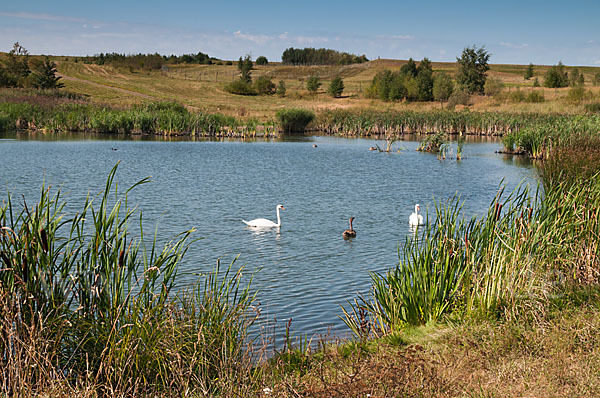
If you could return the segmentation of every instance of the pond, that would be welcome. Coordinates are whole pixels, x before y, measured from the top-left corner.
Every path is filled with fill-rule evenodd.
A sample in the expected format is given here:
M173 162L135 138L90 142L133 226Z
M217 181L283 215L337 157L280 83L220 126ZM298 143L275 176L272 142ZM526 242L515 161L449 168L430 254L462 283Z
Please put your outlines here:
M84 135L47 136L20 134L0 134L0 189L12 193L14 202L21 206L23 196L29 204L36 202L43 182L55 188L60 187L70 209L80 209L89 191L93 196L103 189L109 170L120 161L116 180L121 190L150 175L153 182L137 187L128 199L143 212L145 229L151 232L158 226L159 236L164 240L195 226L197 239L186 255L178 279L179 286L190 285L199 274L213 269L218 257L226 265L239 255L237 265L245 265L250 273L254 272L253 288L257 289L264 319L276 320L279 328L291 317L294 335L324 333L345 334L348 330L340 319L340 306L370 289L370 272L382 272L398 263L398 249L410 233L408 218L418 202L424 215L434 210L434 200L443 201L459 193L464 203L464 213L468 216L484 214L502 182L510 191L523 181L535 186L538 180L535 168L526 160L495 154L501 145L492 139L473 139L464 144L463 160L448 159L441 160L435 155L415 151L419 141L407 139L398 143L399 153L381 153L368 149L377 142L372 139L349 139L325 136L289 137L277 140L245 142L240 141L178 140L103 137ZM253 231L240 221L263 217L276 221L276 204L283 204L281 229ZM342 237L352 215L357 238L345 241Z

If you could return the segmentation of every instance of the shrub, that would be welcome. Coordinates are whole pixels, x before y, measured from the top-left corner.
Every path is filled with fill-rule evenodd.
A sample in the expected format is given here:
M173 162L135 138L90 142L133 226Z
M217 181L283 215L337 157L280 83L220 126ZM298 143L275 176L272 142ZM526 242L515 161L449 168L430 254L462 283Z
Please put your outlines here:
M282 129L285 133L300 132L304 132L307 126L310 122L314 120L315 114L311 111L306 110L302 109L283 109L277 112L276 116Z
M545 101L545 97L544 96L543 91L531 91L527 96L525 99L525 102L532 103L541 103Z
M534 80L533 85L533 87L540 87L540 84L538 79L537 76Z
M286 95L286 86L284 81L282 80L280 80L277 87L276 92L278 96L283 97Z
M230 93L240 95L256 95L257 93L252 84L244 80L237 80L232 82L225 85L224 90Z
M524 74L524 79L527 80L531 79L532 78L534 73L533 65L534 64L530 63Z
M225 65L233 65L233 62L231 61L227 61L226 60Z
M260 56L256 58L256 65L263 66L268 64L268 59L264 56Z
M333 79L330 84L328 88L328 94L335 98L339 98L342 94L344 89L344 84L342 78L338 76Z
M484 87L484 94L488 96L495 96L500 93L501 93L504 88L504 83L498 79L492 78L490 78L486 80Z
M261 76L256 80L255 84L255 88L256 92L260 95L271 95L275 93L275 85L268 76Z
M585 111L589 113L600 113L600 103L597 102L595 103L586 104L585 106Z
M596 86L600 85L600 72L596 72L593 79L593 84Z
M449 98L448 102L448 106L452 108L457 105L467 105L469 104L470 96L469 92L467 90L463 88L459 88L453 92Z
M320 80L318 76L312 75L307 79L306 86L308 90L312 93L316 93L321 85Z
M580 103L583 100L587 97L588 93L583 86L579 85L577 85L570 88L566 98L568 102L576 104Z
M510 91L509 97L511 101L512 102L517 103L526 101L525 100L525 95L523 92L522 93L518 87L517 89L511 92Z

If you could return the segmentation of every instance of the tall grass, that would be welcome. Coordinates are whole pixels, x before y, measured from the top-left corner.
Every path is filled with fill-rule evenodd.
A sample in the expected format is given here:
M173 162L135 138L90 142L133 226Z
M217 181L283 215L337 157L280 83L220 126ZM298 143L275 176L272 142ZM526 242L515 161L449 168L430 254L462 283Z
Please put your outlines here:
M49 110L36 105L11 103L0 103L0 127L6 130L24 129L41 130L48 132L62 132L77 131L101 133L189 135L210 135L224 134L235 131L242 123L233 117L220 114L192 113L179 104L159 102L124 110L80 104L59 105Z
M39 202L31 208L26 202L18 212L11 198L0 209L0 353L0 395L31 395L57 385L64 391L76 391L79 385L91 386L99 394L129 394L166 391L176 395L186 395L193 391L216 393L222 390L233 391L245 388L235 383L242 378L251 376L250 367L251 356L245 344L247 329L255 318L248 310L254 299L249 285L241 285L242 268L235 271L232 265L223 272L219 264L193 291L174 294L173 289L179 265L190 244L191 230L186 231L159 248L156 236L148 243L143 232L141 216L127 206L127 193L148 180L143 180L133 186L120 199L114 182L116 167L109 174L104 192L97 199L88 198L79 214L67 215L59 192L51 196L49 189L43 188ZM128 226L137 219L140 224L140 236L134 239Z

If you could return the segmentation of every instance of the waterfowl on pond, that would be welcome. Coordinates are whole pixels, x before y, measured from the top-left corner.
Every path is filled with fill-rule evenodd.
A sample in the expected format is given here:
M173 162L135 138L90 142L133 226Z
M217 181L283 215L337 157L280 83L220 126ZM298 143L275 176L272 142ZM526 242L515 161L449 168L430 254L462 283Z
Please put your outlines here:
M280 210L286 210L280 203L276 208L277 219L277 223L275 223L270 220L263 218L256 219L249 221L241 220L246 224L251 227L257 227L268 228L275 227L279 228L281 225Z
M343 234L343 238L345 239L352 238L356 237L356 231L354 230L353 229L352 223L354 219L354 217L351 217L349 220L350 228L344 231Z
M411 214L409 218L409 224L410 226L414 226L423 225L423 216L419 214L420 210L420 205L416 203L414 213Z

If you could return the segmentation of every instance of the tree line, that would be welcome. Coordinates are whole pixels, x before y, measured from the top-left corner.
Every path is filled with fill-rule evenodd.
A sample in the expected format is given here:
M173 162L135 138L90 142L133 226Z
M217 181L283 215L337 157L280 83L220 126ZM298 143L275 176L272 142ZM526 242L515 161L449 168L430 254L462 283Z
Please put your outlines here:
M126 67L134 69L153 70L159 70L166 64L204 64L209 65L220 60L199 51L197 54L184 54L179 56L175 55L166 56L157 53L151 54L122 54L114 52L112 53L102 53L92 56L85 57L81 59L82 63L102 65L108 64L117 67ZM77 58L76 61L80 60Z
M360 56L330 49L320 48L321 49L310 48L296 49L292 47L285 50L282 55L282 64L291 65L345 65L368 62L367 58L364 54Z
M447 101L454 94L458 103L464 102L464 97L474 93L483 93L489 67L488 63L490 55L483 47L479 48L472 46L464 49L460 57L456 57L459 67L455 82L446 72L439 72L434 75L431 62L427 57L423 59L418 66L412 58L397 71L386 70L376 73L367 92L368 96L386 101L397 101L401 100L414 101Z

